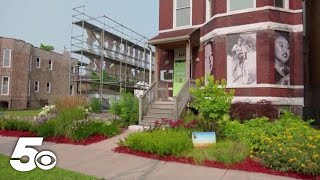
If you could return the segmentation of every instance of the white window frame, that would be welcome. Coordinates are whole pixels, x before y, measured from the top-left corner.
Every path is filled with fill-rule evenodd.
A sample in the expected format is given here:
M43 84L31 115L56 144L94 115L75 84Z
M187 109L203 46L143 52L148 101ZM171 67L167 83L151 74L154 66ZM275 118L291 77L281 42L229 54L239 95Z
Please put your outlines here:
M283 0L283 4L284 2L283 6L284 7L280 9L289 9L289 0ZM277 0L274 0L274 8L275 6L275 1ZM281 7L277 7L275 8L279 8Z
M11 63L12 53L11 49L7 48L4 48L3 51L3 59L2 64L3 62L2 67L5 68L10 68L11 67ZM9 50L9 66L5 66L4 64L6 63L4 63L5 59L5 51L8 50Z
M47 82L46 91L47 93L51 93L51 82ZM48 85L49 85L49 86L48 87Z
M241 11L245 11L249 9L253 9L257 7L256 5L256 1L258 0L253 0L253 8L249 8L237 10L231 11L230 8L230 0L227 0L227 12L234 12Z
M36 68L41 68L41 58L40 57L36 57ZM39 58L39 62L38 64L38 60Z
M213 15L212 12L212 5L214 4L214 0L206 0L206 21L210 20Z
M176 18L177 14L176 16L177 8L177 0L173 0L173 28L177 28L177 29L183 28L190 27L193 25L192 16L193 14L192 13L193 9L192 8L193 0L190 0L190 21L189 25L181 26L179 26L177 27Z
M35 81L34 86L34 92L37 92L38 93L40 89L40 82L39 81ZM37 84L37 91L36 88L36 82Z
M1 87L1 95L8 96L10 93L10 77L8 76L2 76ZM4 78L8 78L8 88L7 86L8 89L6 95L3 91L4 82Z
M49 65L48 69L50 70L53 70L53 61L51 59L48 61L48 67ZM51 61L51 65L50 63Z

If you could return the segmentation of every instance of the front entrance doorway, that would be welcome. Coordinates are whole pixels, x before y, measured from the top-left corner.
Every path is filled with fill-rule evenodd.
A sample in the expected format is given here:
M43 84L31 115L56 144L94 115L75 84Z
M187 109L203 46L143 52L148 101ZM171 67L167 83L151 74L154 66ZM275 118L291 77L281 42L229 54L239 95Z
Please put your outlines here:
M173 81L173 97L178 95L178 94L180 91L186 80L186 49L184 48L174 49L174 62Z

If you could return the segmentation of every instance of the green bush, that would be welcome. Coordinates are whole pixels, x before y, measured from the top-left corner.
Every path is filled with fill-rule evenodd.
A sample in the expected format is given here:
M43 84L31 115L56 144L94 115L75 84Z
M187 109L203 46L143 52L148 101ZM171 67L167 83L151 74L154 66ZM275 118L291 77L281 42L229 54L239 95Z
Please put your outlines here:
M128 147L133 150L156 154L161 156L170 155L177 155L181 154L184 150L192 149L193 146L191 138L191 133L187 131L179 130L156 130L152 132L142 132L130 134L125 140L124 145Z
M59 136L72 137L72 130L73 122L79 120L85 119L87 115L85 110L82 108L78 107L76 108L72 108L65 110L60 111L56 119L55 134L55 136Z
M208 131L217 130L217 121L222 118L225 114L229 114L230 107L234 92L232 90L228 92L226 89L226 83L223 79L222 81L215 80L213 76L207 76L209 77L198 79L196 81L196 87L190 89L190 93L194 96L192 103L193 107L198 110L203 120L201 123L204 129Z
M8 118L0 120L0 129L7 130L26 131L28 131L33 127L33 123L29 121L16 119Z
M51 137L55 136L56 132L57 120L49 120L42 124L38 125L34 131L36 132L38 136L45 137Z
M189 157L193 158L196 162L200 164L205 160L210 160L223 163L228 165L231 164L244 161L248 156L249 154L249 146L242 142L224 141L221 142L217 142L217 144L210 146L206 148L195 148L191 150L183 152L181 156L185 157Z
M84 140L85 139L93 135L103 135L107 137L111 137L116 135L120 132L120 128L115 123L108 121L107 122L101 121L96 121L84 120L86 121L81 121L75 122L73 128L73 132L70 138L73 140L78 141Z
M252 152L261 158L263 165L278 170L285 172L290 172L292 171L312 175L316 175L320 174L320 151L319 147L320 141L320 132L310 127L310 122L305 122L298 117L291 114L292 113L285 112L280 118L280 119L272 123L265 118L261 118L248 121L243 124L236 121L227 123L224 133L229 138L235 140L239 140L247 142L250 144Z
M99 99L97 98L93 98L91 101L89 106L91 107L92 112L97 113L101 112L102 106L102 105Z
M124 122L127 126L129 125L138 124L139 110L139 103L138 98L129 93L125 93L123 94L122 94L120 99L119 101L112 104L110 109L111 113L112 113L119 116Z

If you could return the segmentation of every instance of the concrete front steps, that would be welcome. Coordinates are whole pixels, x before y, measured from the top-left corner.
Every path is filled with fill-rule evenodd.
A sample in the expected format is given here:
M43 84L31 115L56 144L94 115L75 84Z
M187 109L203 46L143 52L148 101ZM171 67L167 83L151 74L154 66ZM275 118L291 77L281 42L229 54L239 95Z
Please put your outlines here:
M172 101L157 101L151 105L148 112L146 116L143 116L143 118L141 122L140 121L140 125L145 126L153 126L156 121L161 121L161 119L168 119L172 120L175 118L174 113L174 102Z

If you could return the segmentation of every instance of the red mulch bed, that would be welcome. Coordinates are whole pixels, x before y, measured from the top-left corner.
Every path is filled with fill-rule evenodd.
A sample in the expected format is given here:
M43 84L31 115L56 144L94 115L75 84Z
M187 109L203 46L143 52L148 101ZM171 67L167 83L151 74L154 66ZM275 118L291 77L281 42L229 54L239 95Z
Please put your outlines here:
M204 166L208 167L224 169L237 170L245 171L249 172L253 172L269 174L273 175L290 177L300 179L320 180L320 176L314 177L316 176L311 176L295 173L286 173L277 171L270 169L267 168L249 158L243 162L230 165L229 166L218 162L205 160L200 166ZM135 151L125 147L118 147L113 150L113 151L119 153L129 154L141 157L159 160L169 162L176 162L186 164L196 165L192 158L178 158L173 156L169 156L161 157L157 155L143 152L139 151Z
M51 142L60 144L64 144L81 145L88 145L100 142L107 139L109 139L102 135L95 135L90 137L85 140L78 142L73 141L68 138L64 137L53 137L45 138L44 141L49 142ZM1 136L14 137L37 137L37 135L27 131L21 132L23 131L14 131L4 130L0 130L0 134Z

